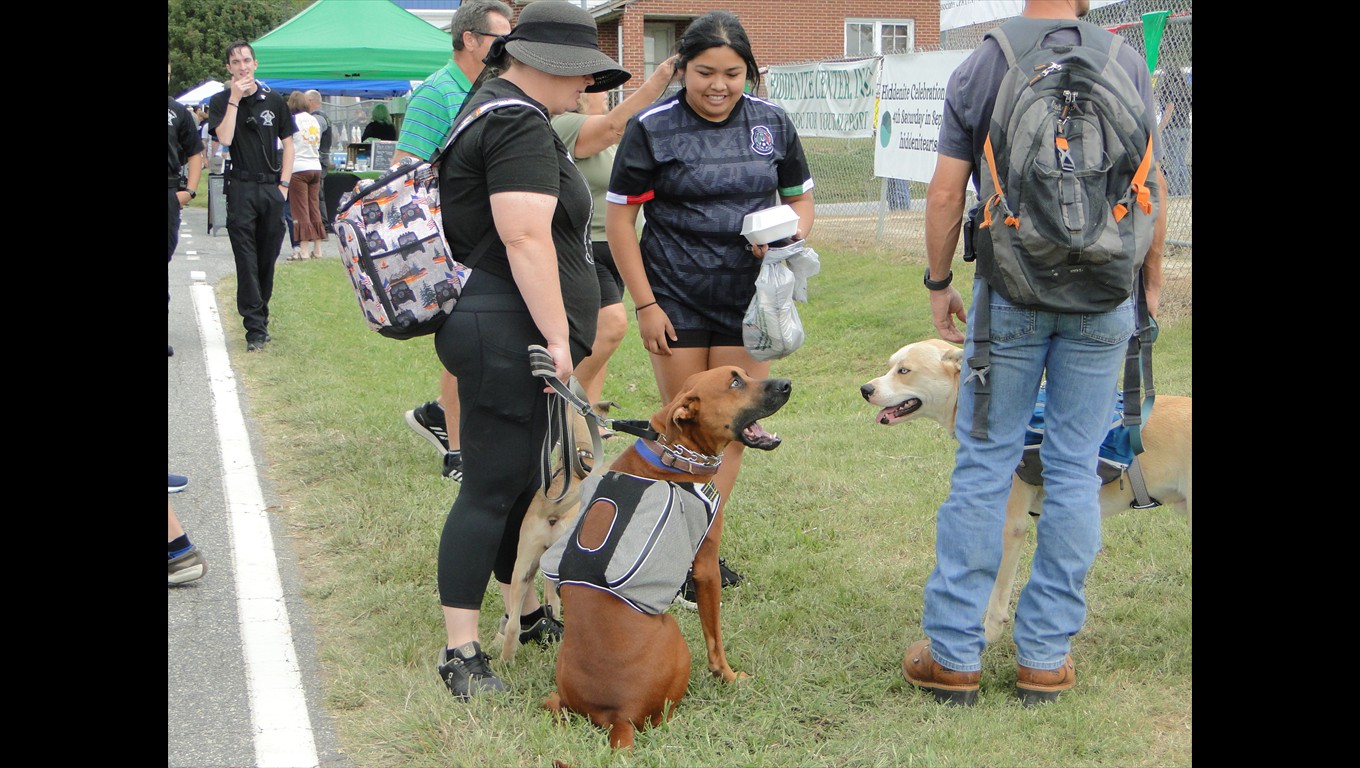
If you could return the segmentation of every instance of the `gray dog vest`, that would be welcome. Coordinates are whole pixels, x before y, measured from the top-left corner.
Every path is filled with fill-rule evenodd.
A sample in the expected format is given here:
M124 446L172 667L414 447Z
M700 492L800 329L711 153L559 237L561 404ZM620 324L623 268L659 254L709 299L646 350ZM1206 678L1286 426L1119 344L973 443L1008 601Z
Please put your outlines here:
M582 509L571 529L544 553L539 564L545 577L560 584L573 584L606 590L640 612L658 614L665 611L683 585L694 558L715 517L721 497L712 482L704 484L661 481L612 471L584 479L581 489ZM613 507L613 519L603 543L591 550L579 542L580 525L593 505L603 502Z

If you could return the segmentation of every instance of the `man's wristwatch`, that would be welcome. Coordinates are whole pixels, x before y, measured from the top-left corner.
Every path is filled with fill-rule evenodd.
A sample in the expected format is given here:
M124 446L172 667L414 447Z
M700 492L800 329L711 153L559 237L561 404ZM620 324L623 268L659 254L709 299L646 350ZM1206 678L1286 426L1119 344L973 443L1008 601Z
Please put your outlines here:
M936 281L931 279L930 274L930 268L926 267L923 283L930 291L938 291L946 289L951 285L953 276L952 268L943 280Z
M187 191L191 199L197 198L196 197L196 191L194 190L184 190L182 191Z

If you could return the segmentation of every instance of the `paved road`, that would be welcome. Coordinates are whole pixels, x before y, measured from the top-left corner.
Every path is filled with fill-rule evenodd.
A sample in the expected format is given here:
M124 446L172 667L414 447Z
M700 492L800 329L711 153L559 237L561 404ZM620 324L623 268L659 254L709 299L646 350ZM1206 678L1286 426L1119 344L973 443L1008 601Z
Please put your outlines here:
M267 510L275 502L251 427L247 401L230 370L228 354L243 351L244 334L233 304L217 308L211 291L221 277L235 272L226 229L208 234L206 209L188 208L184 212L179 245L169 267L169 342L176 354L168 360L168 470L190 477L188 489L169 498L187 533L208 559L209 571L202 580L168 590L168 765L174 768L297 768L304 766L350 767L340 750L322 699L319 668L295 560L280 525Z

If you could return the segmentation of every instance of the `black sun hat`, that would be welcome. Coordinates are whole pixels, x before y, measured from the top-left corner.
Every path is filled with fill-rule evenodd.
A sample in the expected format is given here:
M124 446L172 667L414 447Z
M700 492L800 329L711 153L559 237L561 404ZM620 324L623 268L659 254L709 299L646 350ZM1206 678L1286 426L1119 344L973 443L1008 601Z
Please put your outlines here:
M593 93L610 90L629 80L633 75L599 50L597 25L589 12L567 0L539 0L523 8L512 32L498 39L492 44L487 60L497 59L503 49L520 61L545 73L567 76L594 75L595 83L584 90Z

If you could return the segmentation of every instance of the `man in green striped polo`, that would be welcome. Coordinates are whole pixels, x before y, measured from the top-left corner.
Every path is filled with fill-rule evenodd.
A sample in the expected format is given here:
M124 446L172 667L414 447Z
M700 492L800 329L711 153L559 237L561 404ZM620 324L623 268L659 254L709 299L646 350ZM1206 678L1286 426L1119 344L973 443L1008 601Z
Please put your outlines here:
M452 61L428 77L413 93L409 100L393 162L409 156L427 161L439 150L472 86L484 68L483 60L496 36L510 34L512 10L503 0L465 0L454 14L450 29L453 43ZM457 380L441 366L439 397L405 413L405 420L411 428L441 449L444 477L460 482L462 465L458 432L459 422Z

